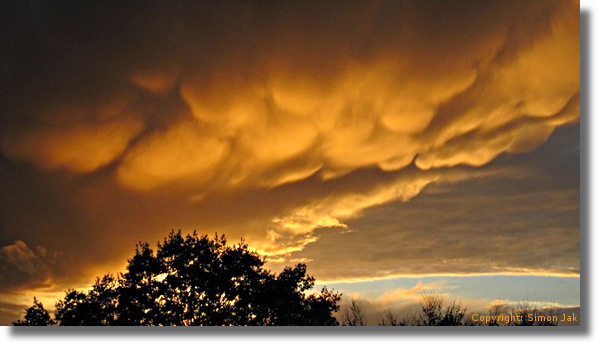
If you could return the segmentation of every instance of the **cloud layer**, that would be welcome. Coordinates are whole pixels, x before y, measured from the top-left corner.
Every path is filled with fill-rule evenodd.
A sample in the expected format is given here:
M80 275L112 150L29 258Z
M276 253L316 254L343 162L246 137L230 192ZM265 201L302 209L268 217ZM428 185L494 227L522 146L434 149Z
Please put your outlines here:
M301 258L310 262L315 275L324 280L445 272L472 273L518 270L566 274L578 274L578 183L556 189L562 170L578 177L578 171L554 167L546 171L534 167L578 155L578 149L558 157L546 152L541 160L533 151L562 129L579 122L579 10L578 1L506 1L240 2L185 2L144 5L136 3L59 4L35 1L2 5L4 15L1 64L0 163L4 167L0 183L6 192L0 199L0 239L3 274L17 269L16 281L2 289L40 286L47 276L36 261L44 257L31 248L41 246L65 254L55 273L72 285L109 270L119 270L137 240L156 241L171 228L225 233L233 240L243 237L280 265ZM504 154L524 153L533 162L502 160ZM524 192L518 188L520 179L537 188ZM525 210L543 225L528 223ZM518 241L519 232L526 232L530 241ZM531 247L543 249L541 254L524 251ZM564 135L578 141L578 131ZM503 194L492 186L508 186ZM347 264L343 269L332 264L341 261ZM479 187L482 195L468 192ZM557 246L548 254L549 243Z
M24 284L30 285L32 281L36 284L45 284L47 280L51 278L51 267L54 256L48 254L46 249L42 247L32 250L24 242L19 240L12 244L0 248L0 290L13 289Z
M533 2L514 12L511 3L449 4L404 1L351 4L338 12L333 5L276 5L274 10L248 4L198 5L185 14L175 6L160 14L142 12L132 31L139 36L144 23L157 18L170 25L147 32L148 37L110 38L99 31L99 42L76 48L77 40L97 29L105 29L104 14L82 13L91 23L54 23L52 10L43 6L29 14L44 20L43 33L65 47L56 48L57 59L63 55L80 65L64 71L67 75L26 87L16 74L8 80L29 92L26 98L43 94L43 102L51 96L48 90L35 90L36 85L56 82L63 88L47 109L42 102L16 108L37 123L17 121L2 132L2 149L7 156L43 167L88 173L116 161L116 178L125 187L143 191L181 183L201 190L243 187L271 187L302 180L316 173L327 180L367 166L395 172L414 162L421 170L462 164L482 166L501 153L527 151L544 142L556 126L578 120L579 74L578 8L574 2ZM122 58L119 62L105 63L91 53L95 51ZM138 66L139 50L151 54ZM104 49L111 42L119 53ZM173 50L161 46L170 38ZM20 68L21 63L8 58L8 63ZM15 60L23 53L13 46ZM90 70L97 63L107 69ZM440 13L451 13L439 21ZM125 25L117 21L115 31ZM68 89L83 88L78 94Z

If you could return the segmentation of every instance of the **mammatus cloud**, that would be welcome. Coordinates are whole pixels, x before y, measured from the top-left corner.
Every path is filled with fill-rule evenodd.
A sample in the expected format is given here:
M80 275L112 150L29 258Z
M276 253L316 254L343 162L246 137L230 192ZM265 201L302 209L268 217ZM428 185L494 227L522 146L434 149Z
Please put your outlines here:
M269 52L258 51L261 60L247 68L252 72L217 68L220 77L210 81L211 89L207 90L207 81L191 72L181 79L180 95L189 107L193 119L176 125L141 142L130 151L118 171L120 182L135 189L149 189L193 175L200 186L230 188L235 186L272 187L304 179L318 172L326 180L362 168L376 166L384 170L401 170L413 162L421 169L461 165L482 166L503 152L518 152L532 150L545 141L555 127L578 119L579 62L577 9L558 6L546 20L547 29L529 38L527 45L513 47L507 38L495 40L511 23L471 44L485 46L458 58L455 50L417 52L426 55L442 54L447 58L443 64L437 56L429 62L399 48L396 54L374 50L367 61L350 56L336 61L335 69L322 79L318 70L270 63ZM188 162L174 169L169 159ZM296 60L294 55L285 58Z
M142 129L142 122L138 119L129 119L125 118L109 121L105 123L80 123L67 126L31 128L6 134L3 138L2 148L7 156L34 163L46 169L52 170L57 169L64 169L78 173L90 173L110 163L127 148L129 141L137 135Z
M433 221L427 207L441 208L442 220L455 223L462 215L444 209L446 201L384 215L391 223L396 213L406 221L420 216L426 220L400 229L360 218L393 202L408 204L423 192L475 179L495 183L507 170L483 168L505 153L521 153L536 149L558 129L579 121L579 9L577 1L532 1L515 6L513 1L466 2L406 1L257 4L225 1L164 4L153 7L114 4L60 7L44 2L7 5L7 38L2 45L2 111L0 115L0 159L10 165L12 175L0 178L18 197L1 197L3 241L12 245L24 231L38 244L56 247L89 264L128 257L135 241L156 239L172 228L227 232L231 239L242 236L278 263L301 257L310 260L316 276L328 280L446 271L484 273L512 268L559 273L577 273L578 250L570 241L577 226L561 224L558 217L535 234L558 243L566 254L550 264L521 251L532 244L519 244L512 235L496 237L497 243L484 243L484 250L445 246L468 238L485 239L477 230L461 233ZM531 202L550 213L560 195L573 202L575 191L516 197L521 207ZM517 220L518 212L509 206L516 200L481 198ZM343 273L327 264L328 257L348 260ZM484 251L499 251L496 263L482 255ZM474 209L479 205L466 197L460 203ZM355 256L364 251L372 269ZM436 254L427 253L427 245L444 249ZM390 233L370 233L375 226ZM535 175L527 175L528 181L539 181Z
M531 150L545 141L556 126L578 120L579 74L578 7L575 2L540 2L522 9L531 15L528 25L517 21L524 15L502 7L506 4L484 4L466 10L460 20L473 20L474 27L458 27L451 35L445 32L460 19L450 17L447 22L428 22L430 11L444 10L446 4L403 2L365 11L351 6L346 18L367 23L360 34L324 30L322 37L311 37L311 43L286 41L292 36L308 34L311 22L297 30L289 26L281 27L281 35L264 35L254 16L263 15L259 10L242 6L227 21L241 21L250 27L228 33L232 49L221 62L201 55L223 53L220 45L209 51L192 51L190 62L174 56L180 67L155 65L145 71L131 71L128 82L142 90L128 90L131 100L127 108L142 114L142 120L123 112L106 121L99 121L100 108L88 107L92 121L4 131L2 149L9 157L33 163L47 169L63 168L85 174L100 168L122 156L116 167L117 180L125 187L145 191L173 184L184 184L197 189L228 189L238 187L273 187L302 180L316 173L328 180L361 168L374 166L393 171L403 169L413 162L423 170L444 166L484 165L501 153ZM145 98L155 99L156 105L177 98L184 106L180 110L139 107ZM182 46L204 38L213 28L203 28L196 37L182 38ZM154 112L167 112L158 117L175 119L156 127L152 122ZM380 13L388 6L398 6L394 15ZM289 14L285 13L268 24L276 25ZM386 29L386 37L368 41ZM250 54L245 60L235 50ZM316 17L316 27L326 24ZM145 133L132 142L145 127Z

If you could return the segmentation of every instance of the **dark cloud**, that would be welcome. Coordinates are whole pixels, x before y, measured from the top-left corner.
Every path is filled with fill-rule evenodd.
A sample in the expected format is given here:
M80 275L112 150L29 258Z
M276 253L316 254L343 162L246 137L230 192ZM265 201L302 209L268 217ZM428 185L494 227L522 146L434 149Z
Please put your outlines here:
M77 286L108 270L121 270L137 240L157 241L171 228L226 233L232 241L244 237L280 265L293 258L310 259L316 273L326 279L437 270L483 272L511 267L565 273L577 272L578 250L577 186L572 172L550 153L568 149L560 158L576 165L577 148L561 142L560 128L579 120L579 9L577 1L404 1L244 2L234 1L126 2L30 1L2 3L0 72L0 187L0 247L9 250L22 243L40 261L39 246L61 255L49 274L23 271L16 263L3 262L3 275L16 270L15 282L1 288L7 292L48 275L62 286ZM513 158L506 153L530 152L552 137L552 148ZM547 249L552 241L560 245L543 254L524 251L529 245ZM329 264L344 258L355 266L337 269ZM527 242L516 242L518 232L528 234ZM480 239L481 249L462 240ZM350 257L358 251L367 251L360 259ZM499 227L510 221L512 232ZM394 263L406 259L404 270ZM437 245L446 251L431 252ZM562 178L549 178L548 171Z
M26 287L29 285L40 286L44 285L51 276L51 268L54 256L48 254L45 248L39 247L34 250L30 249L24 242L19 240L13 244L4 246L0 250L0 290L4 291L11 289Z
M19 320L17 319L22 319L25 311L28 307L27 305L15 304L0 302L0 325L4 326L12 325L12 322Z
M111 3L57 5L49 1L7 5L7 12L15 15L6 24L10 39L5 44L10 53L4 57L6 100L2 149L6 156L47 168L87 173L116 162L116 177L124 187L148 191L175 183L217 189L251 186L275 186L301 180L318 172L325 178L340 176L354 170L374 166L393 171L407 166L414 157L419 168L485 164L502 152L532 149L543 142L557 125L577 120L577 108L559 119L555 116L579 90L576 7L566 2L531 2L514 11L511 1L485 3L404 1L343 4L279 4L188 2L150 5Z
M341 219L351 230L338 233L319 231L319 241L308 245L297 256L313 259L310 265L316 276L331 281L357 277L367 278L379 276L412 275L494 273L564 274L579 275L579 246L579 125L559 129L547 143L534 153L504 156L483 169L496 173L452 184L438 183L430 185L418 196L407 202L396 202L369 208L357 219Z

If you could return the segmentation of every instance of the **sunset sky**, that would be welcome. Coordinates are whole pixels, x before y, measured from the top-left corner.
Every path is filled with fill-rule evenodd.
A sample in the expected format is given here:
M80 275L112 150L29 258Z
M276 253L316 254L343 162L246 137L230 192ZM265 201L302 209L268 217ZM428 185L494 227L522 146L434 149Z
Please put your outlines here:
M35 294L50 310L67 288L88 288L96 276L123 271L139 240L154 244L173 230L225 234L232 244L242 239L267 258L269 270L304 261L319 284L360 300L371 311L412 306L424 291L461 299L473 309L483 309L495 299L510 303L523 300L566 307L580 306L580 68L579 1L253 1L59 2L34 0L2 2L0 80L0 325L19 318Z

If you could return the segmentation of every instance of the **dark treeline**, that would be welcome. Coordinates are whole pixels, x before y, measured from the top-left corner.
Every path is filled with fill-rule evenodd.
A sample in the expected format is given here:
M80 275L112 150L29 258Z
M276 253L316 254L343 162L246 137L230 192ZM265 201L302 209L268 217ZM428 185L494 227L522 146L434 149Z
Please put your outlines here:
M157 247L155 253L147 243L139 243L123 274L99 276L90 291L67 290L64 298L57 302L53 317L35 297L33 305L27 309L24 318L12 323L17 326L202 326L279 326L302 325L325 326L362 326L367 324L363 309L355 300L346 308L339 322L334 315L340 308L341 294L324 288L318 293L308 293L314 286L314 278L307 275L304 263L284 268L278 276L264 269L265 260L243 243L228 245L224 236L211 238L196 234L182 236L181 232L171 232ZM512 309L511 316L522 316L520 320L504 321L505 310L497 306L486 315L489 320L475 320L466 314L466 307L456 300L446 304L438 295L426 294L422 297L420 313L400 318L388 310L379 322L379 326L466 326L489 325L557 325L553 322L530 321L527 315L552 316L556 311L551 309L538 310L526 304Z
M418 312L400 317L389 309L384 311L383 315L378 322L378 326L556 326L559 319L556 308L549 306L540 309L531 304L524 301L514 305L495 304L486 313L467 313L467 307L457 300L453 300L446 304L442 296L426 292L421 298ZM349 306L344 309L341 319L341 326L366 326L368 322L364 310L357 301L352 300Z
M162 326L179 326L276 325L318 325L327 326L339 324L332 314L339 309L340 295L324 288L319 294L307 294L314 285L314 278L307 275L305 264L299 264L292 268L286 267L278 276L262 268L266 261L242 243L232 246L228 245L224 236L211 239L206 235L201 237L195 233L184 237L180 232L171 232L158 247L156 253L145 243L140 243L136 248L135 255L129 260L126 271L115 276L109 275L97 279L91 290L87 292L68 290L64 298L57 303L53 318L34 297L34 305L27 309L23 320L15 321L14 325L46 325L75 326L93 325Z

